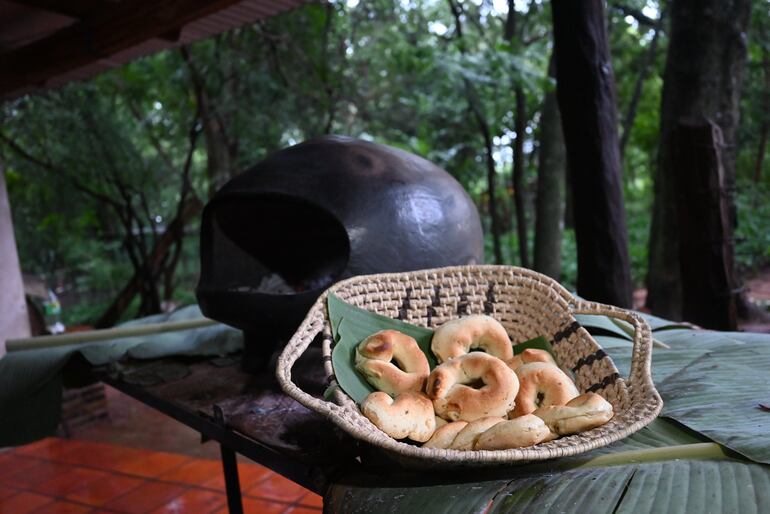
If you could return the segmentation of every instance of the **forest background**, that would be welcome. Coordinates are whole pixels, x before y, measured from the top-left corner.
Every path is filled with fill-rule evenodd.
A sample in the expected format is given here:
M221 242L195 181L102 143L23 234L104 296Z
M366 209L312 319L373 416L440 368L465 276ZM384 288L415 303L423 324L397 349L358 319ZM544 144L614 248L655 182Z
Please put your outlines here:
M6 102L0 108L0 157L10 197L20 259L25 273L41 276L62 299L64 324L111 325L118 321L193 302L198 268L198 224L203 203L227 180L276 150L322 134L344 134L392 145L428 158L451 173L476 201L486 231L486 262L523 265L554 275L571 290L576 286L577 262L569 188L565 186L566 157L559 121L551 59L553 39L550 3L538 0L401 0L346 1L312 5L178 49L164 51L81 83ZM650 258L650 243L669 29L669 5L678 1L611 0L606 7L606 25L616 85L623 186L633 287L643 290L654 266L677 265ZM770 266L770 169L765 157L770 113L770 3L765 0L734 0L751 11L744 38L747 52L738 97L740 120L730 151L735 158L735 256L738 275L743 280Z

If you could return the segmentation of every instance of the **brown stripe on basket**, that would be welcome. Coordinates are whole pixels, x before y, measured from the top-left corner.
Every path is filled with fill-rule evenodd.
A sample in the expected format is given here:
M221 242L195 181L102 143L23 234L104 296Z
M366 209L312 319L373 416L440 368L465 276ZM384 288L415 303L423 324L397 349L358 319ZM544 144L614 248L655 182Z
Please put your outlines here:
M397 320L405 320L407 316L408 311L411 307L410 302L413 289L411 286L406 289L406 295L403 299L402 304L398 311Z
M578 321L574 321L574 322L564 329L556 333L553 338L552 344L557 344L574 334L581 326Z
M323 362L331 362L332 360L332 356L330 355L324 355L322 358Z
M463 288L459 296L459 301L457 305L457 313L460 317L468 314L468 306L469 304L468 299L468 295L467 291Z
M586 392L595 392L601 389L603 389L613 384L617 381L619 377L619 373L613 373L610 375L606 376L603 380L592 385L586 389Z
M489 282L488 287L486 294L486 300L484 303L484 312L486 315L490 315L494 313L496 300L494 293L494 289L496 284L493 282Z
M334 338L325 334L324 333L323 339L324 341L328 341L329 343L330 349L332 349L333 350L336 345Z
M440 306L441 303L440 300L441 285L434 285L434 294L431 300L431 305L427 307L427 326L429 327L433 326L432 318L437 315L436 307Z
M580 358L575 365L571 368L573 372L577 372L580 368L587 365L591 365L595 362L603 359L608 356L601 348L599 350L587 356Z

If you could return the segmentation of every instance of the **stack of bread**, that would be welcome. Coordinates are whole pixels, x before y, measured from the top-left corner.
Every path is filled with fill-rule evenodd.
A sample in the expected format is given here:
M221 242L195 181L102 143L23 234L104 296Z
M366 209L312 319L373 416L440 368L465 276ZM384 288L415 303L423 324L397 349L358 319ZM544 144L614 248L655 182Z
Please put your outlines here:
M607 422L613 415L612 405L596 393L580 394L569 376L559 368L550 353L536 349L527 349L514 356L512 343L503 326L491 316L474 315L447 322L436 330L431 342L431 349L439 364L431 372L426 356L412 337L394 330L379 331L362 341L356 349L356 368L376 390L361 403L361 411L373 424L395 439L409 439L422 443L424 447L463 450L497 450L530 446L594 428Z

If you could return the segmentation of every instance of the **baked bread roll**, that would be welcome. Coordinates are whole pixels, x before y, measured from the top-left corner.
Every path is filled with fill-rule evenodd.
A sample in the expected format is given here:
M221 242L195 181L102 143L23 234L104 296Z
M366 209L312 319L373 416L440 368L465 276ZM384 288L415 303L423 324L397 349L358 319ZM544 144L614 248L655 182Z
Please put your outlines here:
M519 367L514 371L518 377L520 384L513 411L509 413L509 419L529 414L541 407L556 405L564 405L580 394L571 379L560 369L556 365L540 362L533 362Z
M356 347L355 364L356 369L363 374L367 381L378 390L385 392L394 397L399 394L407 391L418 392L422 391L430 370L427 358L418 345L414 338L395 330L383 330L368 337Z
M430 440L423 444L424 448L446 449L451 445L458 433L464 429L469 424L464 421L456 421L454 422L445 424L441 427L436 429Z
M473 352L450 360L436 367L427 379L426 392L432 400L436 414L445 419L453 421L461 420L470 421L486 417L505 417L513 407L519 387L517 376L504 362L497 358L481 352Z
M612 405L601 396L595 393L589 392L576 397L563 406L542 407L534 411L532 414L542 419L552 432L562 435L568 435L583 432L601 426L610 420L614 414Z
M535 362L542 362L557 365L550 353L544 350L528 348L505 362L514 372L516 369L524 364Z
M474 450L500 450L531 446L553 438L551 432L542 419L530 414L496 424L479 436L474 446Z
M480 435L498 423L504 421L504 418L498 417L488 417L479 419L467 424L457 435L448 448L457 450L466 451L472 450L477 439Z
M387 434L395 439L409 438L415 441L422 442L429 441L435 430L435 419L432 403L424 394L410 392L402 393L394 400L387 393L378 391L372 393L365 398L361 405L361 411L374 425Z
M431 343L431 348L439 363L467 354L472 350L480 350L506 361L513 357L512 344L504 327L494 318L484 315L473 315L446 322L435 330Z

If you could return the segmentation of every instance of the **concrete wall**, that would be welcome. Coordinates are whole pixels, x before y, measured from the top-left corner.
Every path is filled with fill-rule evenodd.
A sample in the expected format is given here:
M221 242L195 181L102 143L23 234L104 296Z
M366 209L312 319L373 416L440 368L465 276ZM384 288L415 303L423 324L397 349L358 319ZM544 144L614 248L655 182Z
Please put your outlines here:
M0 164L0 356L5 354L5 340L10 339L30 336L30 330L18 257L9 203L4 176L4 171Z

